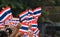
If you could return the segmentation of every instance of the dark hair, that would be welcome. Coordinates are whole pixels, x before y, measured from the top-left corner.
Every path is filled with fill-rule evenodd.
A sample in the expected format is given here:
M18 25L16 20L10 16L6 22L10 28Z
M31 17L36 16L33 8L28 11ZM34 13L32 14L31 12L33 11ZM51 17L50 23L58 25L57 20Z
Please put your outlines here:
M8 35L6 31L0 31L0 37L8 37Z
M8 34L9 32L9 35L12 34L12 29L11 28L7 28L6 30Z

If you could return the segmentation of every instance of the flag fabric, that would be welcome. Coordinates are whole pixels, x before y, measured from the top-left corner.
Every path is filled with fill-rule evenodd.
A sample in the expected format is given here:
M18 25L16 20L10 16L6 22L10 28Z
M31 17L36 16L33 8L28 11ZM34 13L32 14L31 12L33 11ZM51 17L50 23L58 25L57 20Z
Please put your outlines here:
M37 7L37 8L33 10L33 15L34 17L37 16L38 18L41 14L41 7Z
M34 34L38 35L40 31L38 28L34 31Z
M19 21L19 18L12 17L12 19L10 19L10 24L15 26L18 25Z
M28 26L29 28L28 24L27 19L26 19L28 14L28 10L26 10L20 14L19 13L19 17L22 22L21 25L22 23L21 29L20 27L19 32L21 32L26 33L28 30Z
M28 17L32 16L33 20L32 18L30 22L28 19L29 23L30 24L32 25L32 30L37 31L35 30L39 28L36 27L38 26L37 21L39 16L41 16L41 7L37 7L37 8L33 10L29 10L30 16Z
M4 28L5 26L1 24L0 23L0 28Z
M28 12L27 21L31 26L32 24L32 28L31 29L35 31L37 28L38 24L37 23L37 19L35 19L33 15L34 15L32 10L30 9Z
M33 9L35 10L29 9L28 14L25 20L28 20L25 22L29 22L33 20L38 20L38 17L41 16L41 7L37 7L39 8Z
M5 25L5 22L0 22L1 25Z
M5 21L5 25L11 25L10 22L12 21L9 19Z
M10 28L12 28L18 25L19 21L19 18L16 18L12 16L12 18L5 21L5 25L9 25Z
M31 15L32 13L33 18L37 20L40 15L41 17L41 11L42 11L41 7L38 7L33 10L30 9L29 11Z
M33 15L31 12L33 11L30 9L28 10L28 14L26 18L27 22L29 22L33 20L34 20Z
M35 19L37 20L38 18L41 14L41 8L39 7L33 10L30 9L23 12L24 13L19 14L20 19L24 22L28 22Z
M29 22L29 20L33 19L32 16L28 15L31 14L27 11L29 10L22 12L24 13L19 14L19 17L22 21L22 27L18 30L21 32L28 32Z
M29 28L28 23L24 22L20 23L22 24L21 29L20 27L19 32L26 33L28 32L28 26Z
M5 8L0 12L0 22L3 22L10 18L12 14L11 12L11 8L9 6Z
M19 15L20 20L22 21L26 18L28 14L28 10L26 10L20 14Z
M20 31L24 32L28 32L28 29L29 25L32 25L32 29L31 27L32 31L33 29L34 35L33 37L38 37L38 35L37 35L39 31L37 27L38 26L37 22L38 18L41 14L41 8L39 7L33 10L30 9L20 14L19 15L20 20L21 19L23 23L21 28ZM27 24L28 25L25 24L26 22Z
M4 22L0 22L0 28L4 28L5 27Z
M36 30L38 25L36 20L33 20L28 23L32 26L31 28L34 32Z
M23 37L29 37L27 33L24 33Z

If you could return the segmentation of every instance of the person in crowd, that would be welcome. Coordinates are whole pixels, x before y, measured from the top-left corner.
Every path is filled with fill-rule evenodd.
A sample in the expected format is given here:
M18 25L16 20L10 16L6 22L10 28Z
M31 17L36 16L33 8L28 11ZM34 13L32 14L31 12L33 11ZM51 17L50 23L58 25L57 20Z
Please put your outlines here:
M12 33L12 30L10 28L2 29L0 29L0 37L15 37L18 32L18 31L21 26L20 22L15 28ZM8 36L8 34L9 34L9 35Z
M8 35L12 34L12 30L13 29L9 28L9 25L5 25L6 33L7 31Z
M8 37L15 37L18 32L19 28L20 30L21 24L20 22L15 28L11 35Z
M24 34L20 32L19 31L16 35L16 37L23 37Z
M2 30L0 30L0 37L8 37L8 35L6 31Z

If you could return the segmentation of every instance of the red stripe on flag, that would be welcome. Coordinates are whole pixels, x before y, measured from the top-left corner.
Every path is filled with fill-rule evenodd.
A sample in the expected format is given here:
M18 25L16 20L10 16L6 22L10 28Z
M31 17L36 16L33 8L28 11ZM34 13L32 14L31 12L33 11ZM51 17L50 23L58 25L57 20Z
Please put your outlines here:
M10 6L7 6L7 7L2 10L1 10L0 14L1 14L6 10L10 8Z
M41 9L41 7L38 7L33 10L34 11L38 9Z
M25 10L25 11L17 15L19 15L19 16L27 12L29 10Z
M11 15L10 15L6 18L5 19L4 21L3 19L3 22L10 18L13 16Z

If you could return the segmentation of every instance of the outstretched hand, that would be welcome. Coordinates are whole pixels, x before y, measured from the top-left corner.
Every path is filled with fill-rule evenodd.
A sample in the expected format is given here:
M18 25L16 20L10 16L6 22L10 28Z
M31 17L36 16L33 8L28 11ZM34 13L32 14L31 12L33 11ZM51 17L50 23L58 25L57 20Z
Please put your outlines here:
M21 23L17 23L19 24L15 27L19 29L21 27Z

